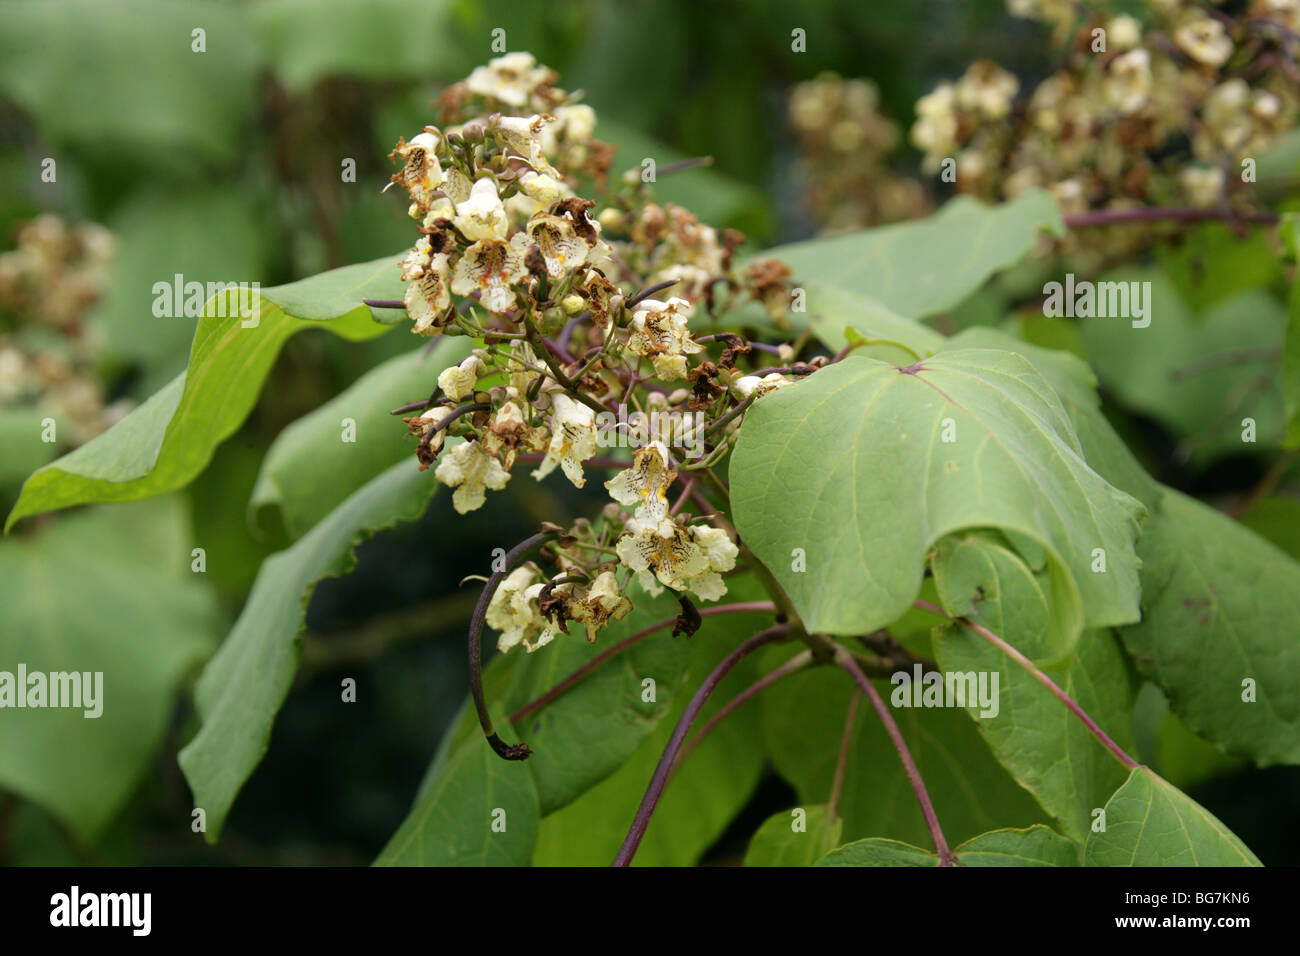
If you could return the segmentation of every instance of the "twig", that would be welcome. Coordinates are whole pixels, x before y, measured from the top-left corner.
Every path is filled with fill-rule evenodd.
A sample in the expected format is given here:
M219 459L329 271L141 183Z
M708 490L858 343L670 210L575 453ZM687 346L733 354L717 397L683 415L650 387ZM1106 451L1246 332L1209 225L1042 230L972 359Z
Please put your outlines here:
M1167 207L1145 207L1135 209L1101 210L1064 216L1064 222L1068 229L1113 224L1139 222L1168 221L1190 222L1219 221L1242 223L1275 224L1280 221L1276 215L1269 213L1240 214L1231 209Z
M842 791L848 756L859 703L861 695L855 692L851 696L845 719L837 762L827 806L829 820L834 820Z
M936 852L940 859L940 866L955 866L957 861L946 841L924 782L907 745L896 722L876 690L851 654L838 643L831 641L834 651L834 662L849 673L872 704L892 741L920 806Z
M1141 766L1131 757L1103 731L1071 697L1017 649L986 628L966 618L950 616L940 607L924 600L915 600L913 605L965 626L1001 650L1019 664L1064 704L1119 761L1130 770Z
M643 629L618 642L583 664L544 693L509 716L507 721L513 725L561 696L606 661L647 637L673 625L679 618L675 616ZM754 601L721 605L699 609L698 613L703 617L732 613L753 612L775 612L775 604L765 601Z
M687 705L659 761L626 837L612 864L617 867L629 866L644 835L678 754L691 725L714 689L739 661L761 647L785 637L792 630L789 624L778 624L750 637L731 651L704 680Z

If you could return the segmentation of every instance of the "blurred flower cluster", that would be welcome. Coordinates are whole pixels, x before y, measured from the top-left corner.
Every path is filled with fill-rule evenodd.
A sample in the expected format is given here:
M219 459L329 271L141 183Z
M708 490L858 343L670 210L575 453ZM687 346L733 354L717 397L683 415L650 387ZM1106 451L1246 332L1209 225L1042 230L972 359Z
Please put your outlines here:
M892 171L889 159L901 143L898 126L880 111L878 88L868 79L846 79L829 72L795 86L789 100L788 115L799 151L797 170L803 189L803 200L809 212L828 234L926 216L931 209L924 187L913 178Z
M1018 78L991 61L975 61L958 81L942 83L918 102L910 139L924 154L924 168L933 174L948 160L955 160L957 190L987 199L1009 198L1036 186L1052 191L1066 214L1149 205L1250 208L1252 175L1245 169L1285 131L1295 128L1300 111L1300 72L1295 65L1300 43L1300 6L1295 0L1253 0L1237 16L1191 0L1152 0L1150 23L1129 16L1095 13L1067 0L1007 0L1011 13L1051 24L1055 41L1066 48L1062 66L1031 90L1022 90Z
M407 191L420 236L401 264L406 310L418 335L469 335L478 345L465 360L439 373L436 392L406 422L418 440L417 457L438 481L454 489L453 506L461 514L483 506L487 491L505 488L517 463L532 462L538 481L558 470L576 487L584 487L600 447L635 448L632 461L605 457L597 466L617 472L604 485L613 499L594 521L580 520L544 548L543 555L557 570L549 576L531 561L513 570L494 594L485 620L501 632L500 649L541 647L576 621L590 638L631 609L624 589L633 576L649 594L668 589L715 601L727 591L720 574L733 569L739 551L728 530L684 509L697 482L727 453L747 403L789 380L786 372L738 368L750 354L794 357L790 348L749 342L727 332L700 336L691 323L756 299L774 320L783 319L791 303L785 272L768 265L735 276L731 258L744 237L707 226L681 206L656 203L638 174L621 179L612 191L602 191L614 153L593 137L596 120L593 110L555 85L556 75L526 54L509 54L475 71L439 98L441 122L399 142L391 157L402 166L391 182ZM600 205L576 192L585 181L602 193ZM670 506L669 489L679 481L683 490Z
M100 299L114 248L113 236L96 224L71 225L53 214L44 214L19 227L15 248L0 255L0 408L34 407L56 420L62 444L82 444L109 428L131 410L128 401L108 403L94 367L96 342L85 321L89 309Z

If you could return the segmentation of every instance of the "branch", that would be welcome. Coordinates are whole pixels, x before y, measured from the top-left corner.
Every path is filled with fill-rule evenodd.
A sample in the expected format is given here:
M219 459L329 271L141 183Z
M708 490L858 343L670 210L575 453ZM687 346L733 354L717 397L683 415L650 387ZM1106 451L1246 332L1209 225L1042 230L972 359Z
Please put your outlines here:
M831 821L835 820L839 800L842 793L843 783L852 736L852 732L856 719L861 694L855 693L851 697L847 710L835 772L827 805L828 809L828 816Z
M606 661L632 645L653 634L673 625L679 618L674 617L656 623L635 633L611 646L601 653L583 664L544 693L509 716L507 721L513 725L545 706L566 692ZM731 613L754 612L775 612L775 604L765 601L731 603L700 609L698 613L703 617Z
M935 849L940 859L940 866L956 866L957 862L944 837L938 819L918 768L895 721L876 690L851 654L838 643L830 641L835 650L835 663L849 673L873 705L894 745L919 803Z
M673 774L719 723L743 704L771 685L807 666L812 660L812 651L805 650L752 684L729 701L685 744L673 767Z
M738 662L762 646L784 638L791 629L789 624L778 624L752 636L731 651L704 680L687 705L660 759L626 837L612 865L618 867L629 866L644 835L678 754L691 725L713 690Z
M1083 710L1072 698L1018 650L986 628L963 617L953 618L940 607L924 600L915 600L913 605L965 626L997 647L1019 664L1064 704L1111 753L1129 770L1141 766L1112 740Z
M1242 214L1230 209L1219 208L1215 209L1172 207L1144 207L1134 209L1102 210L1063 216L1065 225L1069 228L1076 228L1123 223L1165 221L1193 222L1218 221L1237 223L1274 224L1280 221L1276 215L1269 213Z

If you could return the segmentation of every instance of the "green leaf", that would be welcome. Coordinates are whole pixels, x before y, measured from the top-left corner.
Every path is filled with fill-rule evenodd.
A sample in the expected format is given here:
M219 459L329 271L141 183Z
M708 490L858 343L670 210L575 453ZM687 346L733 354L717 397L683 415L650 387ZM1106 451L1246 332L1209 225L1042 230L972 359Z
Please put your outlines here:
M607 866L613 860L626 834L664 748L694 689L735 645L770 622L750 613L706 618L703 627L690 640L691 663L684 689L675 696L672 708L626 762L618 770L564 808L543 818L534 866ZM638 866L693 866L722 833L749 799L762 773L763 755L758 743L758 710L751 705L742 707L722 721L676 770L662 796L633 862ZM697 730L730 699L759 677L753 656L741 661L712 694L693 728ZM728 599L745 600L745 593L732 587L730 578Z
M890 340L899 343L922 355L932 354L944 346L944 336L917 321L900 316L870 296L823 283L807 282L803 284L809 324L819 339L830 348L837 351L849 342L845 331L853 330L860 338ZM906 350L889 345L860 345L854 353L907 364L914 359Z
M46 463L57 454L58 445L42 441L42 419L47 416L36 406L12 406L0 409L0 448L4 448L4 455L0 462L0 496L7 498L16 492L23 479L34 469Z
M361 301L363 297L396 298L400 293L400 277L392 258L334 270L306 280L252 293L251 318L241 318L236 294L220 293L209 301L197 328L187 370L107 432L32 474L6 522L6 531L23 517L85 503L134 500L182 487L204 468L218 444L238 428L256 401L259 390L284 340L307 327L326 329L348 340L370 338L384 331Z
M524 866L529 863L537 837L540 816L536 791L526 763L502 760L481 737L465 741L418 798L415 806L375 861L376 866Z
M1279 275L1278 258L1273 249L1273 238L1267 228L1257 228L1244 237L1233 227L1223 223L1205 223L1184 231L1177 242L1157 245L1157 257L1164 272L1175 285L1180 296L1194 311L1200 311L1222 299L1244 291L1269 288Z
M1136 767L1105 806L1105 831L1089 833L1084 849L1084 866L1261 866L1260 861L1234 834L1209 812L1145 767Z
M839 843L842 830L842 821L836 816L830 816L826 805L816 805L775 814L763 824L751 839L744 863L747 866L808 866L820 859Z
M1024 829L999 829L982 834L952 849L961 865L971 867L1071 867L1079 865L1078 846L1041 824ZM918 847L888 839L874 838L854 842L838 848L816 862L817 866L911 866L938 867L939 860L936 854Z
M1127 270L1106 276L1108 281L1150 281L1150 326L1134 329L1126 319L1086 318L1080 321L1090 360L1104 386L1127 407L1154 418L1183 440L1183 451L1202 464L1227 454L1242 453L1274 447L1283 434L1284 413L1276 357L1285 333L1286 315L1280 303L1258 288L1220 300L1199 317L1190 312L1166 277L1151 271ZM1255 442L1243 442L1243 422L1247 417L1255 421Z
M1286 424L1284 443L1289 448L1300 446L1300 277L1292 285L1289 299L1288 318L1282 354L1284 405ZM1288 214L1282 230L1288 241L1295 259L1300 263L1300 214Z
M250 8L252 23L278 76L295 92L304 91L317 81L330 76L347 76L373 80L424 79L431 68L438 68L441 78L450 78L448 59L460 62L459 48L450 33L449 4L440 0L425 0L416 4L393 0L264 0Z
M1050 385L1019 355L986 350L945 351L907 369L853 355L797 383L762 397L747 414L730 469L735 520L743 538L784 587L809 630L856 635L888 625L906 611L919 592L927 550L948 533L971 527L998 528L1024 535L1040 544L1074 593L1055 605L1071 620L1096 628L1138 619L1137 560L1133 545L1143 508L1138 501L1104 481L1085 462L1068 417ZM1105 550L1106 573L1093 573L1095 548ZM794 563L800 548L807 564Z
M537 788L542 814L548 814L565 806L618 769L652 732L676 699L691 659L690 642L665 630L640 641L602 665L564 695L515 726L515 733L535 751L528 764ZM512 711L532 701L585 663L621 640L659 621L673 618L680 611L676 599L667 591L654 599L634 585L627 591L635 609L623 620L601 631L595 644L587 642L581 625L573 625L570 633L516 664L505 705ZM654 680L654 699L645 702L643 680ZM738 627L730 621L717 621L722 626ZM738 615L751 623L757 615Z
M795 283L816 282L872 296L887 308L907 318L923 318L955 307L994 274L1018 261L1032 249L1042 231L1061 236L1064 230L1059 209L1047 193L1034 190L1000 206L989 207L967 197L955 198L929 219L776 247L765 251L762 256L780 259L793 270Z
M1020 354L1051 384L1067 413L1089 466L1114 486L1138 499L1149 509L1159 500L1159 486L1145 471L1103 414L1097 392L1097 380L1088 364L1069 352L1032 345L992 328L973 328L951 338L938 350L970 348L999 349Z
M948 842L953 843L994 828L1046 822L1040 809L995 760L968 717L954 708L890 707L923 778ZM847 675L834 668L819 668L791 675L763 692L761 698L763 744L777 772L794 788L802 806L825 802L832 790L839 749L853 686ZM839 809L845 838L852 840L882 835L926 845L930 839L918 803L895 749L872 705L860 699L845 767ZM875 682L883 698L889 703L892 689L886 682Z
M969 629L956 625L944 628L933 642L935 659L943 673L998 674L998 713L985 716L977 704L966 707L998 760L1032 794L1068 836L1082 842L1089 830L1092 809L1102 805L1126 777L1126 770L1071 712L1017 663ZM945 607L952 613L966 615L1033 658L1042 658L1049 648L1052 607L1046 582L1009 549L986 538L948 538L939 545L933 566L936 583ZM1137 682L1114 635L1108 630L1086 631L1069 660L1043 668L1126 752L1133 750L1131 723Z
M32 116L38 117L43 134L57 144L73 144L101 156L118 156L125 151L156 175L160 167L193 175L194 158L233 158L244 146L239 127L246 121L253 96L256 50L249 42L244 12L239 5L191 0L137 0L128 4L107 4L93 0L65 0L59 4L40 0L15 0L4 5L5 30L0 35L0 87ZM206 52L194 52L192 30L203 28ZM202 223L175 223L176 230L202 228Z
M295 544L264 562L243 610L228 638L203 671L196 690L196 704L203 727L181 752L180 763L194 795L195 805L206 810L208 842L216 842L236 795L267 750L273 721L287 694L297 668L306 606L319 580L348 574L355 565L354 548L376 531L421 516L437 486L430 474L418 471L414 458L393 466L353 494Z
M1214 509L1166 487L1160 507L1152 514L1138 547L1143 563L1142 622L1120 629L1121 638L1143 673L1164 689L1172 708L1192 731L1232 752L1249 756L1262 766L1300 762L1300 601L1300 566L1284 553ZM1252 682L1254 700L1244 700L1247 678Z
M225 282L252 281L262 274L268 241L264 216L246 186L221 188L206 183L204 189L185 193L159 186L145 189L129 198L108 223L118 243L103 300L93 314L93 323L103 333L102 359L119 363L140 363L169 379L183 366L199 319L185 315L155 316L155 282L173 286L177 273L186 281ZM201 223L203 228L178 228L178 223Z
M330 401L289 425L278 435L265 457L249 505L251 512L265 507L279 507L288 534L295 539L310 529L350 493L393 464L414 455L414 443L400 418L389 414L391 409L428 395L433 390L439 372L467 356L471 341L462 337L441 340L427 357L419 347L377 366ZM355 426L355 441L341 441L343 419L351 419Z
M201 576L190 572L192 540L180 501L170 498L120 509L84 511L44 527L39 533L0 542L0 601L4 607L4 627L0 629L0 670L15 675L20 664L31 674L56 672L103 673L99 717L84 717L86 708L10 709L11 701L0 714L0 787L21 794L44 807L87 843L97 840L150 767L170 719L178 683L211 652L221 625L216 603Z

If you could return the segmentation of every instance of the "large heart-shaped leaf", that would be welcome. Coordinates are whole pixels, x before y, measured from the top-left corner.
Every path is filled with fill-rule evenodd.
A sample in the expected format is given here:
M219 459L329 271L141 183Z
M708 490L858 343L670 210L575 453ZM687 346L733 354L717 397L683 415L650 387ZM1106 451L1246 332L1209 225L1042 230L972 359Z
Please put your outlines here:
M386 330L360 301L364 297L392 298L401 295L400 275L392 258L330 271L306 280L242 295L221 291L209 301L196 329L187 370L107 432L30 475L6 522L6 529L25 516L86 503L133 500L159 494L185 485L207 465L216 446L239 427L256 401L260 388L284 340L306 328L322 328L351 340L370 338Z
M193 541L181 502L171 498L123 508L84 511L44 527L38 533L0 542L0 596L5 624L0 629L0 670L14 675L22 664L29 674L57 672L103 674L98 701L80 708L15 709L9 700L0 715L0 789L12 790L42 805L84 841L94 842L125 803L149 765L170 718L178 682L211 652L223 622L202 575L191 571Z
M1105 830L1089 833L1084 849L1084 866L1260 866L1260 861L1234 834L1209 812L1145 767L1137 767L1105 806Z
M1001 206L988 207L968 197L955 198L929 219L775 247L762 255L779 259L793 270L795 282L816 282L871 296L890 310L909 318L922 318L953 308L995 273L1021 260L1033 247L1042 231L1061 236L1064 230L1058 206L1046 192L1032 190Z
M730 469L735 520L744 540L779 579L809 630L841 634L866 633L898 619L919 592L927 550L948 533L971 527L998 528L1033 538L1044 549L1062 588L1054 607L1068 624L1060 632L1075 638L1081 623L1094 628L1137 620L1137 558L1133 548L1143 505L1107 482L1087 465L1066 413L1050 384L1020 355L989 350L960 350L941 353L905 368L853 355L791 386L761 397L747 414ZM1068 652L1067 642L1052 651Z
M1143 585L1141 622L1121 629L1121 637L1142 672L1163 688L1172 706L1191 730L1231 751L1249 756L1261 765L1300 762L1300 577L1300 565L1283 552L1214 509L1167 487L1139 543Z
M345 575L355 566L354 547L379 529L420 517L437 486L429 473L419 472L414 458L393 466L358 490L295 544L265 560L238 621L221 648L203 671L195 695L202 728L180 753L180 762L198 806L206 810L207 840L215 842L237 794L267 750L272 725L297 671L306 606L317 583L323 578Z
M336 397L285 428L266 452L250 502L250 510L279 507L287 533L293 538L300 537L357 488L403 458L414 454L414 443L400 419L389 414L391 409L431 393L438 375L446 366L456 363L468 353L469 339L459 337L444 339L427 356L418 348L392 359L371 370Z

